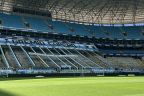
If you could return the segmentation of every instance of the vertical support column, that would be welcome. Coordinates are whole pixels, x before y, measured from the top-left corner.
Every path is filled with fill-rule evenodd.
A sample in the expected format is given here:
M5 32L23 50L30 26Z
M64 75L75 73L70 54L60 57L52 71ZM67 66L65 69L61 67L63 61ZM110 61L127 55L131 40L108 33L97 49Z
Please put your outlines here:
M53 55L61 62L66 66L67 64L64 62L58 57L50 50L47 48L48 51ZM70 67L69 69L71 69Z
M10 45L8 45L9 48L12 53L13 56L16 62L19 67L22 67L15 54L12 49Z
M35 67L35 63L34 62L28 54L25 49L21 46L20 46L23 51L26 55L31 63L33 67Z
M61 67L52 59L48 56L46 57L49 59L61 70ZM40 50L46 55L47 55L43 50L41 47Z
M63 58L72 65L78 70L78 67L76 66L65 57ZM61 55L60 51L59 53L58 50L57 51L54 47L54 49L57 53ZM65 53L65 55L66 55L66 54Z
M83 55L83 54L76 50L75 51L83 57L88 60L92 63L96 65L101 68L102 68L102 67L91 60Z
M39 56L37 55L38 58L42 61L45 66L49 67L47 63ZM36 53L34 49L31 47L30 47L33 52Z
M72 60L82 67L82 69L85 68L84 66L72 58L70 57ZM65 53L62 49L60 49L63 53L67 55L66 51ZM73 53L69 52L66 48L65 50L71 54Z
M1 50L4 61L8 69L9 68L10 68L8 61L6 58L6 57L3 50L1 46L0 45L0 50Z

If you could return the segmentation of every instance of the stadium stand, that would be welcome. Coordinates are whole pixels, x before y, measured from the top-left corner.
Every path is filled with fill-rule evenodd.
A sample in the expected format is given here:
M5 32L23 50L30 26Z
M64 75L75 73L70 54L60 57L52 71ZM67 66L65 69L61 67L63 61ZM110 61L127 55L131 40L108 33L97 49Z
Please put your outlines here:
M15 2L17 6L13 7L12 12L7 12L10 10L2 10L0 13L0 53L1 51L0 60L0 68L4 69L9 72L9 70L14 71L12 72L29 73L82 73L80 72L87 73L99 73L123 72L144 72L144 51L143 47L144 41L144 30L143 28L144 24L140 22L125 22L125 19L129 21L127 18L123 18L123 22L119 23L114 23L110 22L105 18L106 21L101 20L101 22L92 22L86 23L88 22L80 22L72 20L71 19L69 20L61 18L56 18L54 14L50 13L50 10L41 11L36 9L34 10L29 10L24 8L20 8L17 4L19 2ZM109 20L113 22L114 17ZM42 13L47 11L49 13ZM24 4L20 6L25 6ZM54 18L50 16L54 16ZM96 18L99 19L99 17Z
M53 32L61 34L66 34L75 35L84 36L100 38L108 38L113 40L114 39L126 39L135 40L140 39L142 40L144 38L142 34L142 31L141 26L107 26L91 26L79 24L71 23L67 23L60 21L54 21L49 19L38 17L27 16L13 15L5 14L1 13L0 16L2 23L1 25L6 28L13 28L20 29L24 28L32 29L39 32ZM29 26L30 27L26 27L27 23ZM126 35L124 34L125 32L126 34ZM8 20L6 19L9 18Z
M0 17L2 24L1 25L6 27L15 28L19 28L17 29L22 28L24 27L22 22L22 18L21 17L17 15L13 15L0 13Z

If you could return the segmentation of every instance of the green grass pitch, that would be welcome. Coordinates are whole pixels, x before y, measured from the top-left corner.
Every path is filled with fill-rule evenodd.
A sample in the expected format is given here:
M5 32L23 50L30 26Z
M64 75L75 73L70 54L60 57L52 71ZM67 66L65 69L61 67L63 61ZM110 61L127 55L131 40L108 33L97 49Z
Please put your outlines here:
M34 79L0 79L0 96L144 96L144 77L84 77L82 78L52 78Z

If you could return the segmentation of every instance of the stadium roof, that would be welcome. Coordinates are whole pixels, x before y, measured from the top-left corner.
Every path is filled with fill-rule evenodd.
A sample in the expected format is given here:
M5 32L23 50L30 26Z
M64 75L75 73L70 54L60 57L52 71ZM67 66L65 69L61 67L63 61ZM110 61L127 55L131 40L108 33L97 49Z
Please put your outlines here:
M116 23L140 23L140 22L144 23L144 0L0 0L0 9L10 11L12 11L13 6L32 9L37 10L42 10L49 11L52 13L52 17L54 18L70 20L75 21L93 23L107 23L111 24Z

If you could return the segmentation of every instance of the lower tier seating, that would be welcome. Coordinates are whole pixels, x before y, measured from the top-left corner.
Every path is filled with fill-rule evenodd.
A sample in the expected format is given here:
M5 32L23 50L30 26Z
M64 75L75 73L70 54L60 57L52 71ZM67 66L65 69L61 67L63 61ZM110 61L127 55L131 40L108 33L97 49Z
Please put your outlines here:
M144 59L141 59L129 57L107 57L105 58L100 55L99 54L92 51L80 50L73 49L59 48L47 48L33 47L11 46L7 45L5 46L1 46L2 50L3 50L4 54L1 54L0 64L0 68L9 68L7 67L6 66L6 62L8 62L8 66L9 64L10 68L17 69L46 69L48 68L57 70L61 70L62 74L63 72L67 72L67 70L72 70L69 72L75 71L73 70L78 70L97 69L107 69L122 70L127 71L140 70L144 70Z
M141 59L137 59L130 57L107 57L106 59L111 63L114 68L128 70L142 69L144 69L144 64L142 60Z

